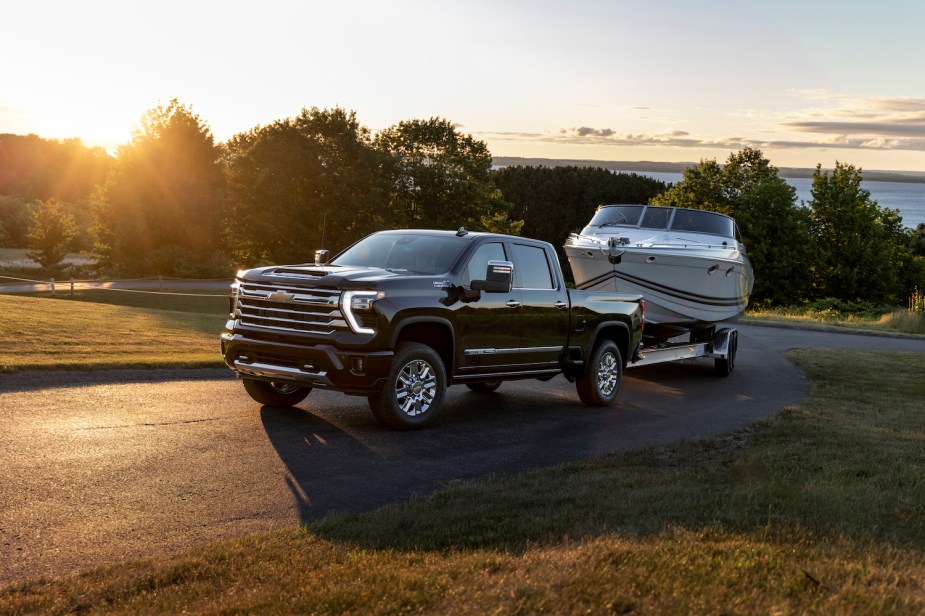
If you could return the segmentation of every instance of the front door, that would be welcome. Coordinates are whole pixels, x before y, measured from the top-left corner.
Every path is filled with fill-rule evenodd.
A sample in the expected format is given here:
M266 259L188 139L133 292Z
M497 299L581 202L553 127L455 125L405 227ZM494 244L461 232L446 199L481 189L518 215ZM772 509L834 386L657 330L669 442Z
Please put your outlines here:
M456 329L459 342L456 349L456 360L460 375L507 371L505 350L520 345L520 337L517 330L517 317L521 312L520 291L513 289L507 293L481 292L479 298L464 303L456 312ZM469 290L472 279L484 279L489 260L511 261L503 242L487 242L476 249L462 273L462 286Z

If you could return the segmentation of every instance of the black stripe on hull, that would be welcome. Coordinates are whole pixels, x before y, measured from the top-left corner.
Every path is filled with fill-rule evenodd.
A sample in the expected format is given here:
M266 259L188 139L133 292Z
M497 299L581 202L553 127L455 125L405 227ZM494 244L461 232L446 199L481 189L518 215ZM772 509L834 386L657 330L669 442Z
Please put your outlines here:
M741 306L744 302L739 299L727 299L696 294L658 284L620 272L613 271L575 286L581 290L588 290L592 287L597 286L611 279L623 280L644 289L663 294L677 299L710 306L723 307L734 307Z

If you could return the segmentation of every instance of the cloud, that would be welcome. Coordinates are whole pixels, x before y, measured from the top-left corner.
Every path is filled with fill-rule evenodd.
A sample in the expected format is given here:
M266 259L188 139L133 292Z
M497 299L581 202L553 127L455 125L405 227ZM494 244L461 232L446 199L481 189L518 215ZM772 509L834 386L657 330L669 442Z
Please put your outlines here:
M707 148L740 149L746 147L765 149L844 149L925 151L925 98L867 98L851 97L820 90L799 93L803 100L811 104L802 109L786 113L744 109L739 115L757 127L755 133L769 135L765 138L741 136L696 135L682 130L646 133L622 133L615 129L584 126L563 128L539 133L521 132L493 132L479 133L483 137L503 140L593 146L655 146L698 149Z
M925 122L921 121L911 123L883 122L870 121L862 122L841 121L837 120L824 121L802 121L787 123L788 127L802 132L847 135L864 135L893 136L903 138L910 138L925 137Z
M820 135L819 143L843 147L883 150L922 150L925 139L925 98L887 98L879 97L863 98L832 95L826 97L817 91L813 98L829 103L821 108L814 108L795 114L781 122L781 128L801 133Z
M581 128L563 129L559 132L567 133L572 132L581 137L585 137L589 136L594 137L601 137L608 138L614 135L614 131L608 128L606 129L597 129L585 127L579 127Z

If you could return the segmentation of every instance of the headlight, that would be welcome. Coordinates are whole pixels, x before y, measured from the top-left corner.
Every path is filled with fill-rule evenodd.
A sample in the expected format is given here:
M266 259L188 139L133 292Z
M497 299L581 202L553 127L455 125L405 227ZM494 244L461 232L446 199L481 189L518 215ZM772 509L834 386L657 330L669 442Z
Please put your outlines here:
M381 299L385 296L384 291L346 291L343 295L341 307L345 317L351 329L354 333L365 334L374 334L375 330L361 325L357 318L355 313L370 313L373 309L373 304L376 300Z
M229 303L229 313L232 319L233 319L237 309L237 303L239 295L240 287L240 280L235 280L232 284L230 288Z

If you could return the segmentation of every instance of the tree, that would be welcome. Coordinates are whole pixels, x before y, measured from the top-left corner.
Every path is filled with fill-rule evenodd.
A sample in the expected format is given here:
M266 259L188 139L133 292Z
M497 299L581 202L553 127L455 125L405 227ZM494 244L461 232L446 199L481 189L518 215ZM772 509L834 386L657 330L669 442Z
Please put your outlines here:
M147 112L134 132L131 143L120 147L106 183L94 196L94 212L99 240L98 249L107 265L120 274L208 275L218 242L223 211L221 170L217 163L218 152L208 126L187 107L174 99L166 106L159 106Z
M39 202L37 208L31 214L31 225L28 233L29 245L34 251L28 255L30 259L37 260L44 268L53 268L60 264L70 250L70 245L77 234L77 227L73 217L66 212L61 202L56 199L52 199L45 201Z
M635 174L617 173L602 168L569 166L552 167L530 166L511 166L493 171L493 182L501 190L504 200L512 204L511 218L523 220L522 234L549 242L556 246L563 264L567 263L562 246L569 233L578 231L586 225L599 205L609 203L644 203L666 188L663 182Z
M850 165L837 162L831 174L818 165L814 173L810 204L812 231L820 251L819 265L816 278L817 291L820 296L852 301L861 300L898 303L906 292L903 286L906 271L912 261L909 234L903 227L898 211L880 207L867 190L861 188L862 171Z
M67 202L87 199L96 186L104 182L112 160L103 148L89 148L78 139L50 140L33 135L0 134L0 195L18 195L27 200L56 198Z
M755 271L754 299L776 305L794 304L809 298L812 291L812 274L815 257L815 245L811 240L808 209L795 205L793 188L783 182L765 180L756 183L739 197L736 218Z
M283 120L236 135L222 147L222 162L228 179L229 211L225 234L236 262L241 264L303 262L311 258L313 249L323 247L337 251L365 235L388 225L388 190L383 172L385 157L373 147L369 130L357 121L355 113L338 108L321 110L304 108L298 117Z
M700 165L685 169L683 180L652 200L652 204L686 207L720 212L735 218L755 272L755 283L752 300L779 304L796 303L807 298L811 288L811 275L814 253L810 232L808 211L796 204L795 190L780 177L777 168L756 148L746 148L737 153L731 153L723 167L714 160L701 161Z
M910 232L910 248L915 256L925 257L925 223L919 223L916 228L916 229Z
M31 224L31 215L33 208L31 201L18 195L14 196L0 195L0 235L3 239L0 246L11 248L24 248L29 246L28 231Z
M491 156L484 142L460 133L452 123L442 117L425 120L404 121L379 133L375 142L376 147L391 158L388 173L392 193L390 199L391 219L395 226L452 229L463 226L470 229L514 233L519 232L522 222L509 220L508 213L510 208L493 182L491 174Z
M732 198L731 191L726 189L726 179L723 173L723 168L715 160L701 160L699 166L689 167L684 170L682 180L650 200L650 204L657 205L683 207L707 210L732 215L735 208Z

